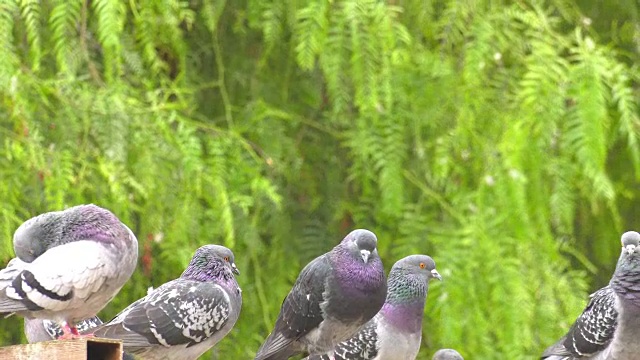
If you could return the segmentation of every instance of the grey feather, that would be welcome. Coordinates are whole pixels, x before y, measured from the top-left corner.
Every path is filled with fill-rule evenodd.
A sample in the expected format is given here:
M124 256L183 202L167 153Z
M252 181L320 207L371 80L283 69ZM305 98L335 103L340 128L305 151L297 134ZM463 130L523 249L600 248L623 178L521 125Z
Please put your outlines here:
M47 319L73 327L76 322L95 316L118 292L134 271L137 262L138 244L135 236L112 212L94 205L80 205L66 210L46 213L27 220L14 233L14 247L17 257L11 260L6 268L0 271L0 313L14 313L29 318Z
M279 315L273 330L258 351L255 360L270 360L285 359L301 353L321 354L332 349L335 345L350 338L380 310L386 295L386 284L383 266L377 252L377 238L371 231L361 229L352 231L335 247L328 253L322 255L310 262L301 272L293 287L283 302Z
M544 351L540 359L555 360L588 359L608 359L627 360L636 359L640 351L640 344L636 341L640 336L640 234L630 230L621 236L622 250L616 268L609 285L592 294L586 307L565 336Z
M222 339L233 327L239 316L242 303L241 291L232 273L237 272L232 251L222 246L209 245L199 248L181 277L164 284L152 290L144 297L131 304L110 321L94 331L96 336L122 340L126 351L146 359L170 359L183 360L196 359Z
M322 355L310 355L307 360L415 360L420 349L422 329L422 319L430 280L435 278L441 280L441 275L437 272L435 263L431 257L424 255L411 255L396 262L389 273L387 298L384 305L377 315L366 324L359 332L349 339L340 343L330 351Z

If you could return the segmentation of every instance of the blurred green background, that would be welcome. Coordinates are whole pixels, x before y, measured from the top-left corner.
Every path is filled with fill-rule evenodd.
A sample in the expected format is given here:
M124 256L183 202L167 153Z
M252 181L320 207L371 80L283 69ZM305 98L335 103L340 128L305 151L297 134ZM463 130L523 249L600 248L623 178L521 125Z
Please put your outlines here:
M440 347L455 347L468 359L533 359L565 332L585 305L588 293L607 283L617 260L621 232L640 228L637 220L640 168L638 93L639 85L640 24L637 1L353 0L210 1L148 0L4 0L0 1L0 259L3 265L13 256L12 234L23 221L40 213L90 202L110 209L135 231L141 245L138 270L112 303L99 314L106 320L148 290L180 275L199 244L224 243L235 251L245 300L240 319L231 333L205 359L250 359L273 325L282 301L300 270L309 260L333 247L352 228L368 228L376 233L387 271L397 259L416 252L432 255L446 281L432 284L427 303L421 359L427 358ZM0 319L0 343L23 343L21 318Z

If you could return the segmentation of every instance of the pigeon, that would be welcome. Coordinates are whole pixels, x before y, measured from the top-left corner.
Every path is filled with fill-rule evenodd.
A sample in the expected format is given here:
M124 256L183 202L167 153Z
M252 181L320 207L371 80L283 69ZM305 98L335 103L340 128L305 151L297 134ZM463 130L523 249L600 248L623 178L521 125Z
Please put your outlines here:
M47 341L55 340L64 335L62 328L53 321L44 319L32 319L24 318L24 329L25 335L29 343L33 343ZM94 328L102 324L101 319L96 316L81 321L76 324L76 328L79 333L89 333Z
M0 270L0 313L7 314L15 313L26 318L49 319L61 325L65 338L78 336L76 322L95 316L119 291L132 274L137 264L138 242L132 231L108 210L91 204L77 206L61 211L45 213L28 220L15 231L13 241L16 258L12 259L5 269Z
M432 359L433 360L464 360L462 356L455 350L451 349L439 349L434 355Z
M325 353L331 350L339 343L348 339L356 333L381 309L386 297L387 287L383 265L376 248L377 239L374 233L363 228L351 232L333 249L310 262L300 273L292 289L284 300L273 330L257 352L255 360L279 360L305 353L312 355Z
M181 276L152 290L144 297L136 301L122 311L111 320L94 331L95 336L122 340L126 352L147 360L187 360L196 359L226 336L233 327L239 316L242 304L241 290L233 274L240 274L234 262L234 254L230 249L217 245L206 245L197 249L188 266Z
M306 358L310 360L415 360L420 349L422 330L422 322L429 281L433 279L443 280L441 276L436 269L436 264L431 257L424 255L410 255L396 262L390 271L387 283L388 289L386 300L380 311L355 335L346 341L340 343L329 353L321 355L313 355Z
M640 343L636 342L640 335L640 234L634 231L628 231L621 236L622 250L614 273L609 284L591 295L589 303L564 337L544 351L540 359L555 360L592 359L596 360L613 359L621 360L632 359L637 359L640 352Z

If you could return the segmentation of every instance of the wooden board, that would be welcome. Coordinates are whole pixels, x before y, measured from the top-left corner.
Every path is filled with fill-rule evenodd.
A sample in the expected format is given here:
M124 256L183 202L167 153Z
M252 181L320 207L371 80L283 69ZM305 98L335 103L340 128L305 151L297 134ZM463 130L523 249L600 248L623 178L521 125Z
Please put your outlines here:
M71 340L42 342L38 343L9 346L0 348L0 359L31 360L122 360L122 344L119 340L96 338L83 338Z

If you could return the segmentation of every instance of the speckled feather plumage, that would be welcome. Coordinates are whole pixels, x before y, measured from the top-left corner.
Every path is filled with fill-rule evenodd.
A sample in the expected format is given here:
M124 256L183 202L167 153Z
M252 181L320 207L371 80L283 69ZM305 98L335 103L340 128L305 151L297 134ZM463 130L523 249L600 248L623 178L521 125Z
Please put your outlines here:
M574 323L566 335L555 344L547 349L542 355L542 359L550 358L565 359L577 359L590 356L599 352L606 348L612 340L617 323L617 318L618 314L615 308L615 294L609 285L590 295L590 301L582 313Z
M331 349L340 342L348 339L378 312L384 302L386 295L386 283L383 265L376 251L377 240L374 234L367 230L354 230L329 252L318 257L308 264L301 272L292 289L285 299L273 330L258 351L255 360L271 360L286 359L293 355L306 352L320 354Z
M627 232L621 237L622 249L616 268L609 285L592 294L588 305L572 326L567 334L553 345L546 349L541 358L549 360L562 360L583 359L606 360L610 359L623 360L631 360L636 359L640 349L637 339L640 338L640 235L636 232Z
M0 313L14 313L31 318L50 319L59 323L64 322L71 324L96 315L118 292L134 271L137 261L137 240L131 231L112 212L94 205L80 205L61 211L46 213L29 219L17 229L14 235L14 247L17 257L11 260L7 267L0 271Z
M222 339L231 329L239 317L242 302L241 291L232 273L233 255L229 250L220 246L209 245L199 249L188 267L179 278L164 284L153 290L146 296L130 305L109 322L95 330L94 335L104 337L122 339L125 350L133 354L142 356L146 359L171 359L182 360L195 359ZM223 256L212 256L213 252L225 250L229 252L229 262L223 260Z

